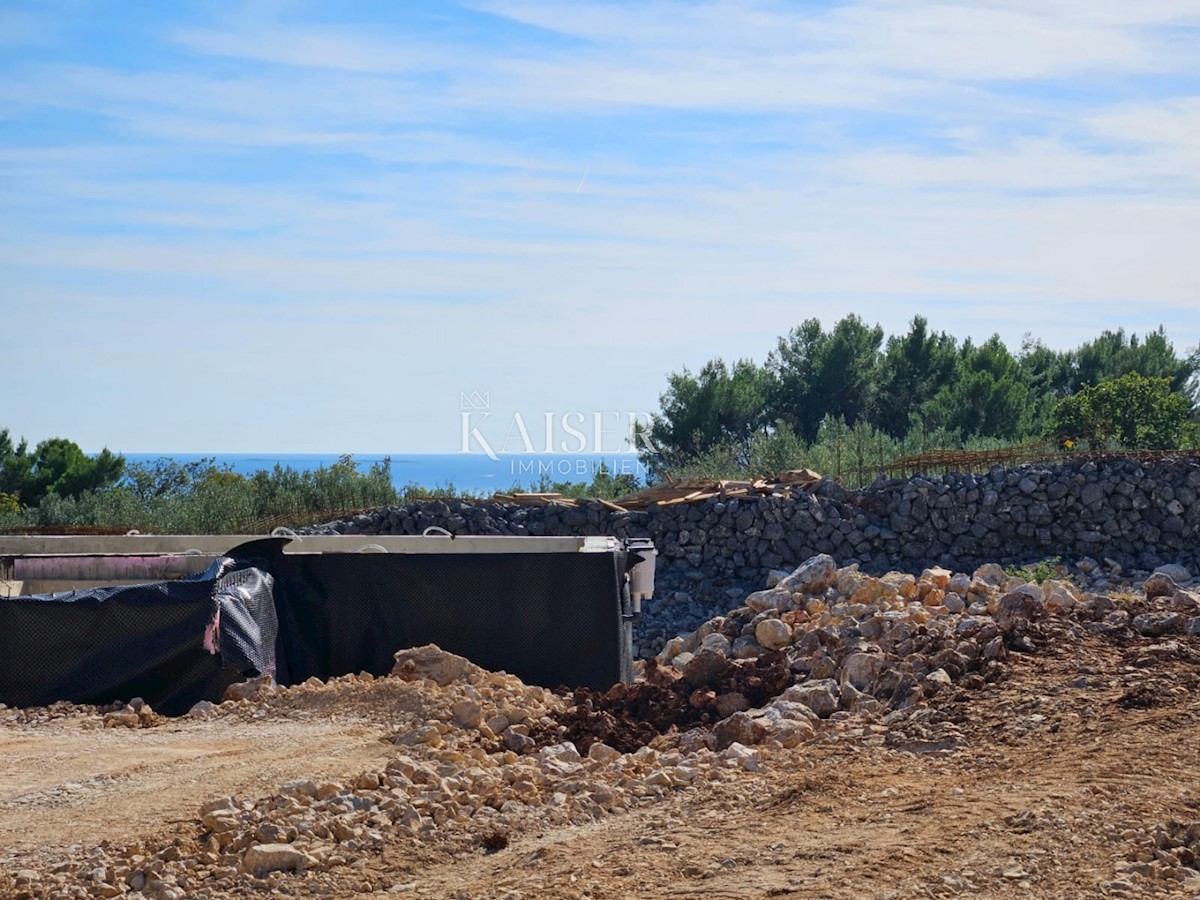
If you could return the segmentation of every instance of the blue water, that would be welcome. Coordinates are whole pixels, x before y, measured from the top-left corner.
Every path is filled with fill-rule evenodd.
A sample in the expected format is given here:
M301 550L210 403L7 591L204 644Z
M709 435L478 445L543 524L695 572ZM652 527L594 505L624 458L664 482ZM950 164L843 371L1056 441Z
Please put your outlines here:
M399 490L412 483L427 488L453 488L460 492L488 494L517 486L526 489L535 488L542 473L552 482L591 482L602 461L611 474L632 474L645 483L646 473L635 454L498 454L498 460L493 460L483 453L454 453L450 454L391 454L393 482ZM338 462L339 454L278 454L124 453L127 462L152 462L164 456L180 462L189 462L212 457L219 466L229 464L236 473L247 475L279 465L302 471L314 470ZM384 459L385 454L355 454L354 459L361 472Z

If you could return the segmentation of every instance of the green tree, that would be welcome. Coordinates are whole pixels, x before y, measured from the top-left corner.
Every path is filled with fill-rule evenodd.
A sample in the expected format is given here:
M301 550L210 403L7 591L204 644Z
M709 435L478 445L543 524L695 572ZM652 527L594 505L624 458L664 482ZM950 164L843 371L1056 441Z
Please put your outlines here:
M866 415L871 406L884 334L881 326L870 327L858 316L852 314L839 321L829 333L823 332L818 319L809 319L780 339L775 352L770 355L767 365L775 380L769 414L770 420L783 419L804 441L814 441L822 420L829 415L842 417L850 426Z
M918 315L912 321L907 335L889 337L880 365L870 418L871 424L897 439L902 439L912 426L911 417L937 395L939 391L951 385L955 377L958 349L956 339L943 332L930 332L926 318Z
M770 354L766 365L772 376L769 400L769 416L772 420L783 421L803 440L810 441L814 438L824 413L817 386L820 351L828 337L823 333L819 319L811 318L790 330L786 336L779 338L775 351Z
M1177 357L1173 346L1161 326L1141 339L1136 333L1127 336L1123 329L1105 331L1097 338L1080 346L1071 356L1072 367L1071 392L1131 373L1153 378L1168 378L1172 391L1181 392L1193 405L1197 400L1195 377L1200 371L1200 352L1196 351L1182 358Z
M943 389L930 405L935 418L960 435L963 440L973 436L1015 439L1024 435L1029 427L1028 405L1029 389L1021 374L1017 360L996 334L977 347L968 339L962 346L956 368L956 377L953 384Z
M649 435L652 446L647 461L657 470L669 468L694 455L708 451L725 442L733 444L744 459L752 435L765 429L770 374L750 360L739 360L730 368L722 359L709 361L695 377L686 369L668 376L668 389L660 398L661 412L652 418Z
M1172 389L1171 379L1164 377L1147 377L1134 372L1118 378L1109 379L1087 387L1060 402L1056 408L1052 423L1052 434L1060 440L1068 439L1099 447L1116 444L1129 449L1174 449L1195 438L1195 427L1190 421L1191 405L1184 393Z
M57 437L42 441L29 454L26 440L14 447L6 429L0 432L0 490L17 495L24 506L36 505L48 494L70 497L112 486L120 479L125 465L124 458L105 449L94 457L89 457L72 441Z

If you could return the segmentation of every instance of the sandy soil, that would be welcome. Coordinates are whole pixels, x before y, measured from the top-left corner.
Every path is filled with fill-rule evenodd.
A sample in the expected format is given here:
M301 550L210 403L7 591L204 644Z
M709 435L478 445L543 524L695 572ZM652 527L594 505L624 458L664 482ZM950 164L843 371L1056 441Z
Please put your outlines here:
M821 729L815 739L793 749L762 748L761 771L698 784L590 824L512 833L505 848L491 850L451 829L422 840L398 834L334 867L267 883L248 879L221 887L219 896L401 896L493 898L753 897L1098 896L1200 896L1175 856L1155 856L1155 830L1172 822L1200 823L1200 698L1197 694L1200 642L1193 638L1125 643L1089 635L1048 643L1036 653L1011 655L999 680L972 690L952 689L929 707L956 729L952 748L938 749L903 732L848 719ZM148 729L102 728L98 716L81 712L0 726L0 870L41 870L103 842L175 840L185 855L199 848L198 802L214 795L264 796L295 776L350 778L378 767L397 750L387 739L391 710L349 695L323 707L292 708L255 718L179 719ZM0 882L0 895L18 896L13 882Z

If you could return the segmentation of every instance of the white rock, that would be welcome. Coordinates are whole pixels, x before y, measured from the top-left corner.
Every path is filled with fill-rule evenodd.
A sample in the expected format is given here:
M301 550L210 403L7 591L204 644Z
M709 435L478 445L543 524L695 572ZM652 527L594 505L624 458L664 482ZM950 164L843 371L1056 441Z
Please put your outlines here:
M966 608L966 603L958 593L950 592L945 594L940 604L950 613L962 613Z
M735 741L720 754L723 759L735 762L737 766L747 771L756 772L760 770L760 752Z
M610 762L618 758L622 755L618 750L605 743L597 741L591 745L588 751L588 759L598 761L603 763Z
M201 700L192 706L187 715L192 718L205 718L212 714L216 707L213 703L207 700Z
M1166 564L1155 569L1153 574L1160 574L1165 575L1178 585L1186 584L1191 581L1193 576L1189 570L1182 565L1174 564Z
M819 718L827 718L837 710L839 693L837 683L832 679L819 679L788 687L781 696L782 700L803 704L813 711Z
M464 658L445 651L433 644L401 650L394 654L395 663L391 674L407 681L422 679L429 679L441 686L445 686L457 680L466 680L470 677L482 674L482 670Z
M774 569L769 571L766 579L765 586L768 589L776 587L781 581L789 576L790 572L783 570Z
M791 607L791 592L784 590L772 589L770 590L756 591L746 597L745 604L756 613L772 609L786 609Z
M581 767L582 759L574 743L570 741L542 748L538 753L539 766L544 772L558 776L565 776L573 774Z
M482 707L479 702L468 698L464 698L454 703L452 709L455 722L462 727L477 728L482 722Z
M818 594L833 584L837 574L837 565L833 558L826 554L820 554L807 560L799 566L786 578L779 582L778 588L794 593Z
M729 639L722 634L718 633L714 633L705 636L701 643L700 649L704 649L713 650L727 657L732 647Z
M771 618L759 622L755 630L755 637L760 645L771 650L778 650L790 645L792 636L792 629L781 620Z
M243 871L261 878L274 871L301 872L317 863L316 859L304 851L289 844L260 844L248 848L243 856L242 867Z
M1008 578L1007 574L1001 566L995 563L987 563L976 569L974 573L974 578L981 580L995 586L1000 587L1004 586Z
M865 692L878 675L882 667L883 659L877 654L853 653L848 656L843 664L840 677L842 685L849 684L858 690Z

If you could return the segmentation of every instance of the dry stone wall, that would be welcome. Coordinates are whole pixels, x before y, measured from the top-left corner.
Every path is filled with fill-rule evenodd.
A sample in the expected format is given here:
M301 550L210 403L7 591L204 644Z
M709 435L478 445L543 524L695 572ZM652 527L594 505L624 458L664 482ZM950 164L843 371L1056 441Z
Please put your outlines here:
M440 526L456 534L557 535L605 534L652 538L660 554L655 605L638 631L642 652L654 652L664 639L696 625L761 584L767 570L789 568L816 554L830 554L841 565L859 563L863 572L918 571L933 564L964 572L986 562L1025 563L1056 556L1067 562L1094 561L1109 572L1149 571L1165 563L1179 563L1196 571L1200 562L1200 459L1172 458L1144 462L1124 459L1078 460L1064 465L997 469L982 475L962 474L882 480L855 492L827 480L795 497L742 498L653 507L643 512L617 512L596 501L577 507L507 505L479 500L435 500L379 509L351 520L314 527L316 533L419 535L427 526Z

